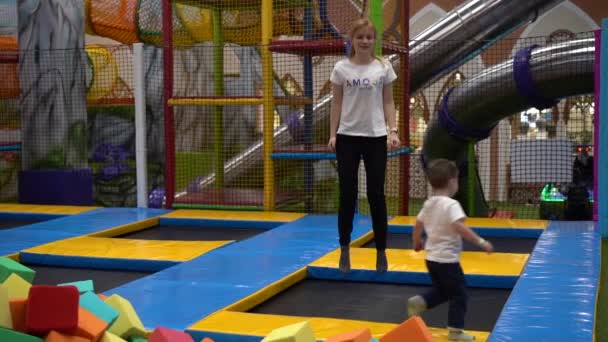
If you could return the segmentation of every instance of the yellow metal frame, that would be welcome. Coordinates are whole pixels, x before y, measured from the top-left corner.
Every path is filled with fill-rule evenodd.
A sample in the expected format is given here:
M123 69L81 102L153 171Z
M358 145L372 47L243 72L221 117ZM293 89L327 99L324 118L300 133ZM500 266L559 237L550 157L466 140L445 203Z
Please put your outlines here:
M262 62L263 96L264 113L263 128L263 140L264 144L263 149L264 171L264 209L267 211L274 211L275 207L274 199L275 195L274 172L272 155L273 145L274 117L273 78L273 67L272 54L269 48L272 40L273 32L273 0L262 0L261 12L262 24L261 58Z
M195 106L210 105L214 106L235 105L260 105L264 104L263 99L257 98L248 98L245 97L241 98L236 98L232 99L228 98L199 98L177 99L169 99L167 103L171 106Z

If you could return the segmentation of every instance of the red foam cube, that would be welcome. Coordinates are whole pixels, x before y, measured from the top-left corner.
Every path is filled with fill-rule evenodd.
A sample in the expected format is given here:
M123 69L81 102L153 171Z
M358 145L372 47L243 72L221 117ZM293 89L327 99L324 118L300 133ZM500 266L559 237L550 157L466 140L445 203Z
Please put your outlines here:
M162 327L157 327L153 332L148 339L148 342L195 342L190 335L184 332L174 330Z
M39 335L44 335L53 330L62 333L71 334L75 332L78 326L79 300L80 294L76 286L57 286L35 285L30 288L26 312L26 326L28 333Z

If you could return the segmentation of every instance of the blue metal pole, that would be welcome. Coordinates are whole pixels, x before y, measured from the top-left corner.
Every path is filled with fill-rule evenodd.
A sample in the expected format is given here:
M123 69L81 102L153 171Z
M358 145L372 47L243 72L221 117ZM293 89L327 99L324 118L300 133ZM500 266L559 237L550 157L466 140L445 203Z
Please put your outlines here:
M603 148L608 146L608 120L602 117L608 113L608 18L604 18L602 22L600 61L600 79L599 100L600 104L599 111L595 116L600 118L599 124L598 141L598 146L596 146L598 154L594 159L598 165L597 169L598 173L598 197L593 200L598 201L598 222L603 238L608 238L608 200L604 200L608 197L608 148Z

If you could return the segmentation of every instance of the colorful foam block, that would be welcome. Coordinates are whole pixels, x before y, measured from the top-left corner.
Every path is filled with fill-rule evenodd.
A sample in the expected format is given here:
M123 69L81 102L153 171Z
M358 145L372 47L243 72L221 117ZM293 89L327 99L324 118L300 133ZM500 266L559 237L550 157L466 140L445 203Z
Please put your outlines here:
M200 342L213 342L215 341L210 338L205 338Z
M261 341L263 342L316 342L312 328L309 321L306 321L282 327L274 330Z
M101 338L109 324L84 308L80 307L78 313L78 326L77 331L75 335L81 336L93 341L97 341Z
M26 324L26 311L28 299L17 299L15 300L10 300L9 304L12 318L13 326L13 330L25 333L27 329Z
M13 273L5 280L1 286L7 287L10 300L17 299L27 298L31 284L25 280L15 273Z
M60 284L57 286L76 286L81 294L87 292L94 292L94 285L92 280L84 280L86 281L81 281L66 283Z
M147 339L143 337L135 336L137 337L133 337L129 338L128 342L147 342Z
M91 340L87 338L79 336L63 334L56 331L51 331L46 337L44 341L47 342L91 342Z
M105 301L108 297L100 293L96 295L101 299Z
M418 316L414 316L405 321L398 326L397 327L380 338L380 342L401 342L406 340L413 342L432 342L433 338L428 328L422 319Z
M16 331L3 328L0 328L0 341L21 342L43 342L42 339L35 336L29 335Z
M130 302L124 298L116 294L114 294L107 298L105 302L119 312L119 316L109 328L110 332L123 338L128 338L132 336L145 336L145 329L138 315Z
M110 325L118 318L119 312L111 306L105 302L97 295L92 292L86 292L81 294L80 299L80 306L81 306L101 319L106 322Z
M13 329L12 315L10 309L10 301L8 295L8 289L5 287L0 287L0 327L9 329Z
M106 331L100 340L100 342L126 342L128 341L120 337L107 331Z
M29 292L28 303L26 311L26 324L27 332L34 334L46 334L53 330L62 333L71 334L78 328L79 302L79 294L78 289L74 286L59 286L33 285Z
M190 335L184 332L166 328L162 327L157 327L153 332L148 339L148 342L195 342Z
M35 271L9 258L4 257L0 257L0 282L4 282L12 273L16 274L26 281L31 284L35 276Z
M367 329L362 329L333 336L325 340L325 342L369 342L372 337L370 329L366 328Z

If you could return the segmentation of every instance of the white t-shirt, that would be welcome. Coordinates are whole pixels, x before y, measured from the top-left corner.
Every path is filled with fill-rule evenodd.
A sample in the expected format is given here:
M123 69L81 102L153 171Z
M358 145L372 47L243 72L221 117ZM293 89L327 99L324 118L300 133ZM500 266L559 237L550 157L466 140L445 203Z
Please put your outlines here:
M330 77L332 83L343 86L343 100L339 125L337 133L346 135L376 137L387 135L387 131L383 107L383 90L384 86L394 81L397 77L390 63L374 59L370 64L364 65L354 64L348 59L343 59L336 63Z
M426 259L432 261L442 263L454 263L459 262L462 249L462 238L450 225L456 221L466 217L466 216L459 202L447 196L432 196L425 201L422 209L417 216L417 220L423 222L427 237L425 245L426 253Z

